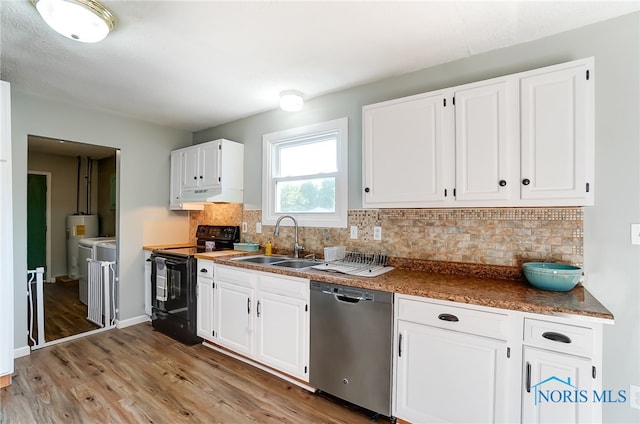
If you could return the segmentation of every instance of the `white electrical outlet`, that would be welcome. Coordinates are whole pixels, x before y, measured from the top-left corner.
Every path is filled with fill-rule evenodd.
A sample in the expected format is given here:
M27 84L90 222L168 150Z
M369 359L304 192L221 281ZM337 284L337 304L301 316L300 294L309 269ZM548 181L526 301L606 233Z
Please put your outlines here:
M261 222L258 222L256 223L255 232L259 234L262 233L262 227Z
M357 239L358 237L358 227L354 225L352 226L350 226L350 239Z
M631 244L636 245L640 245L640 224L631 224Z
M247 222L242 222L242 232L245 233L248 231L248 227Z
M373 227L373 239L376 240L382 240L382 228L379 226L375 226L377 227Z

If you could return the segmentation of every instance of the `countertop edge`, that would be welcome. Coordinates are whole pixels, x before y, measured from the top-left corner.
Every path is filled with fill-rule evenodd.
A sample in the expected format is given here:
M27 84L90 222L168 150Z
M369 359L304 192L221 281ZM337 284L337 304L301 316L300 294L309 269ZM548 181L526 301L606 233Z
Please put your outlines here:
M245 256L248 252L237 252L215 257L198 254L198 258L211 260L218 264L259 271L357 287L416 296L465 304L560 317L578 317L613 325L614 316L581 284L569 292L550 292L534 288L522 281L494 278L490 278L401 269L396 269L382 276L371 278L344 275L317 270L299 270L271 267L252 263L233 261L234 257ZM570 304L575 306L564 306L562 302Z

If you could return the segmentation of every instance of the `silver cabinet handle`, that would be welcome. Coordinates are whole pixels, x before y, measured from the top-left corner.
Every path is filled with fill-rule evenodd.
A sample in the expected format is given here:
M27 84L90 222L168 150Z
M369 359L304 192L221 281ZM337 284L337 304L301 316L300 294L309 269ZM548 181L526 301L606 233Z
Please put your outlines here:
M528 361L526 364L526 390L529 394L531 391L531 365Z
M247 313L250 314L251 314L251 300L249 297L247 300Z
M261 305L259 300L257 303L257 317L260 317L261 313Z

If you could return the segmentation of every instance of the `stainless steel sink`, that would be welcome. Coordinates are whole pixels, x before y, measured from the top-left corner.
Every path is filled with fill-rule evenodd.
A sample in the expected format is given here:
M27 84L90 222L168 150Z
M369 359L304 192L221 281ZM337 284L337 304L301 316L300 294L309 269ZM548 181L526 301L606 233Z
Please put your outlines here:
M233 259L234 261L243 262L247 262L259 264L263 264L267 265L275 262L279 262L288 260L289 258L285 257L269 256L264 256L260 256L242 257Z
M274 266L288 268L299 269L308 268L315 265L318 265L320 262L302 259L297 259L285 256L270 256L260 255L258 256L242 257L232 259L235 261L242 262L246 262L264 265L267 266Z
M319 264L319 262L312 261L306 260L284 260L286 261L276 262L271 264L271 266L282 267L293 268L297 269L308 268Z

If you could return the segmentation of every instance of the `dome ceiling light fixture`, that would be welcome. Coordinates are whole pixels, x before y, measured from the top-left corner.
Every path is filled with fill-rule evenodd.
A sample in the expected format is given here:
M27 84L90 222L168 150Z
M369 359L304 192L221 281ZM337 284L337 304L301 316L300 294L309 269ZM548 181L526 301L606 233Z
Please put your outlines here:
M288 90L280 92L280 108L285 111L294 112L299 111L303 109L304 102L302 93L298 91L292 90Z
M32 2L43 19L52 29L68 38L78 41L88 43L94 43L103 40L115 26L116 21L112 13L101 4L93 0L30 0Z

